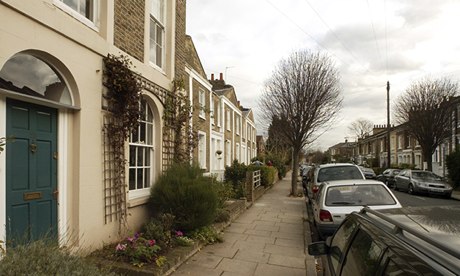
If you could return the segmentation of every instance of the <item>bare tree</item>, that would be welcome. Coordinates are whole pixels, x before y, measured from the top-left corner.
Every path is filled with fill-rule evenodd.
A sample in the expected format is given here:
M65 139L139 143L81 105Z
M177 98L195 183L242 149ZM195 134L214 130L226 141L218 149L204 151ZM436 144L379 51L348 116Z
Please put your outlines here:
M261 109L265 112L262 116L268 121L275 117L286 123L279 125L279 131L289 143L293 151L293 174L291 186L291 195L297 195L297 180L295 176L298 175L299 153L302 149L318 138L320 129L330 126L342 106L342 98L340 93L338 72L329 57L319 53L313 53L307 50L294 52L286 59L281 60L269 79L265 82L265 90L260 100Z
M362 139L369 135L373 128L373 124L372 122L368 120L363 118L360 118L350 124L348 128L349 131L359 139Z
M458 92L458 83L452 81L446 78L432 80L427 78L414 83L397 99L394 111L395 117L398 123L406 123L410 134L418 141L421 147L424 161L427 162L428 170L432 171L432 155L436 149L448 136L451 128L450 123L450 119L452 108L454 104L451 98L455 96Z

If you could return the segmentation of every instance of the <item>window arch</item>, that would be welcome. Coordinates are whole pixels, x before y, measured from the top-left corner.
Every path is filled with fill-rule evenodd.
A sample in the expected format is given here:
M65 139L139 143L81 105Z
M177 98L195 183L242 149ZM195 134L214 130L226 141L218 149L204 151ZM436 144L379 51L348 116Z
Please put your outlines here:
M0 71L0 88L14 94L49 101L68 106L72 106L72 97L68 86L59 72L43 60L31 54L22 52L14 55L6 62Z
M140 113L139 124L137 128L131 132L129 140L129 184L130 198L134 198L148 195L150 187L155 175L154 169L155 169L154 163L155 127L154 113L148 102L143 97L139 103Z

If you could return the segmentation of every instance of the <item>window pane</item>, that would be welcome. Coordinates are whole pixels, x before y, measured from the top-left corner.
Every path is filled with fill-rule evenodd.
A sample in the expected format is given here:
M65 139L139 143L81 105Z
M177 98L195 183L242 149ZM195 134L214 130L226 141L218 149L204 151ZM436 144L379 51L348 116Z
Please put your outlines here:
M135 169L129 169L129 190L135 190L136 187L135 182L136 184L135 178L136 174L135 173Z
M334 236L331 244L330 255L332 265L335 271L337 271L338 265L343 255L346 245L346 243L356 227L356 222L355 224L352 220L348 220L339 228ZM321 190L324 191L324 189Z
M149 167L151 163L151 149L149 148L145 148L144 153L145 155L145 159L144 166Z
M137 189L142 189L143 187L143 169L137 169Z
M147 139L146 143L149 145L152 145L153 143L153 126L152 124L148 124L147 127Z
M146 141L146 124L143 122L142 121L139 125L140 132L139 134L140 138L139 136L139 142L141 143L145 143Z
M347 275L353 276L356 275L371 276L375 275L375 273L378 267L381 255L383 250L376 244L368 234L363 231L359 231L353 240L346 258L344 265L342 269L342 275L346 276Z
M131 133L130 138L130 142L135 143L137 143L139 140L138 134L139 135L138 129L139 127L135 128Z
M7 90L18 93L34 97L70 105L72 104L70 93L65 83L59 74L45 62L31 55L19 53L15 55L6 62L0 71L0 79L1 87Z
M78 1L76 0L63 0L64 3L76 11L78 11Z
M135 166L136 162L136 147L134 146L130 146L129 149L129 165L130 167Z
M144 162L144 156L145 148L138 147L140 148L138 148L137 165L139 166L143 166Z
M147 169L145 169L144 185L144 188L146 188L150 187L150 171Z

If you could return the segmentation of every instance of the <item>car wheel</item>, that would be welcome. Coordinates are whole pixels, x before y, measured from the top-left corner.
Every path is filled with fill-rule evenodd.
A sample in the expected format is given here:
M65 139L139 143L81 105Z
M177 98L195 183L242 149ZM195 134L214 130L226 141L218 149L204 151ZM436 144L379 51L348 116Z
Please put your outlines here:
M397 191L398 191L397 185L395 182L393 185L394 190Z
M444 195L444 198L449 199L451 198L451 193Z
M414 189L412 184L409 184L408 191L409 194L414 195L415 193Z

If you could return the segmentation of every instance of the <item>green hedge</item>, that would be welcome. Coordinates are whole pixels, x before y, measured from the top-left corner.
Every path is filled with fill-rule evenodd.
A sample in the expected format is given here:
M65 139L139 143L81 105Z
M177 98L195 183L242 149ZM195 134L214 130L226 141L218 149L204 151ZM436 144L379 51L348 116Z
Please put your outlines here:
M214 221L219 202L217 193L213 186L213 178L203 176L201 169L197 165L181 164L175 164L162 175L157 182L151 189L151 195L149 204L152 215L155 216L162 213L170 213L175 217L174 224L175 229L186 231L193 230L210 224Z

